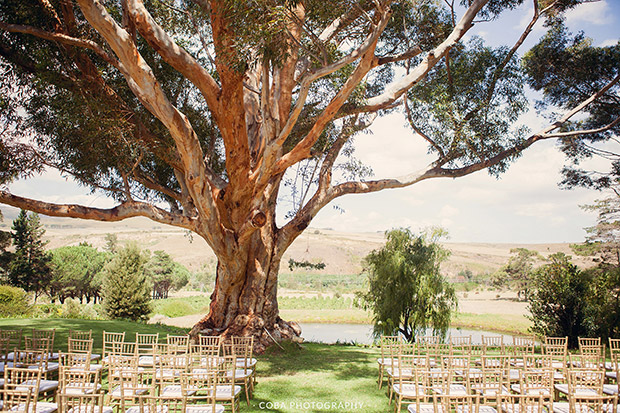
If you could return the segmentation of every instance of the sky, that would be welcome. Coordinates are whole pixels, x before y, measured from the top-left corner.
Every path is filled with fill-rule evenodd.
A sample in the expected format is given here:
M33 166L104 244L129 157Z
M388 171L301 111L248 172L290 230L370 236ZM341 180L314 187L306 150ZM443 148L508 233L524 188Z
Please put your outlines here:
M565 162L564 157L552 141L538 143L528 149L498 180L483 171L458 179L431 179L406 188L361 195L351 195L339 198L323 209L311 223L311 227L356 232L376 232L398 227L408 227L416 232L432 226L440 226L447 230L453 242L547 243L552 242L579 242L585 240L584 228L595 224L595 214L581 210L580 205L590 204L606 195L599 192L584 189L562 190L557 185L561 179L560 171ZM406 127L402 115L391 115L375 120L371 134L356 137L356 157L374 170L374 178L395 177L421 168L431 160L426 154L426 145ZM49 171L41 176L15 182L9 186L12 193L50 202L83 204L88 206L113 207L115 202L100 194L89 195L88 190L61 176L56 171ZM613 45L620 39L620 0L606 0L582 5L567 14L567 26L573 31L583 30L599 46ZM512 44L532 15L531 2L527 2L501 21L476 25L468 35L478 35L491 45ZM535 131L545 124L532 110L521 119L523 123ZM532 45L543 33L540 22L525 47ZM599 160L594 160L587 166L605 170L609 165ZM278 209L279 216L284 216L285 206Z

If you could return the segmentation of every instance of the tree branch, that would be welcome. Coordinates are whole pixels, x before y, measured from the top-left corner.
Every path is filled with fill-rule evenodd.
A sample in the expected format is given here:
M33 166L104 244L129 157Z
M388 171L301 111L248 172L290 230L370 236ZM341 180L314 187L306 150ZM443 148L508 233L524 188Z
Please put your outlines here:
M163 59L177 70L190 81L200 90L216 120L221 116L221 109L219 99L221 91L219 86L208 72L188 53L175 42L154 20L143 4L142 0L130 0L129 5L130 9L134 14L136 25L140 33L151 46L161 55Z
M448 52L463 36L473 25L473 21L476 15L489 0L474 0L452 32L446 39L426 56L421 63L416 66L413 71L400 80L387 87L384 93L369 99L366 105L359 107L346 110L347 114L371 112L385 108L394 102L410 89L422 80L427 74Z
M105 61L117 69L121 71L121 63L106 52L97 44L92 41L75 38L61 33L52 33L29 26L9 24L0 21L0 29L10 32L28 34L41 38L73 46L89 49L93 51Z
M366 49L362 55L359 64L347 80L343 86L329 103L316 120L312 128L304 138L289 152L281 157L276 164L275 171L280 173L296 162L308 156L312 147L324 129L328 122L332 120L353 91L360 81L372 68L375 61L374 52L379 37L385 28L391 15L391 11L388 9L383 12L375 26L372 33L367 40L368 45L359 49ZM281 135L278 140L282 145L284 142Z
M19 208L51 216L76 218L112 222L120 221L128 218L140 216L148 218L159 223L177 226L191 230L195 230L195 220L181 215L172 214L167 211L146 203L134 201L127 201L111 209L102 209L73 204L56 204L35 200L14 195L6 191L0 191L0 202Z

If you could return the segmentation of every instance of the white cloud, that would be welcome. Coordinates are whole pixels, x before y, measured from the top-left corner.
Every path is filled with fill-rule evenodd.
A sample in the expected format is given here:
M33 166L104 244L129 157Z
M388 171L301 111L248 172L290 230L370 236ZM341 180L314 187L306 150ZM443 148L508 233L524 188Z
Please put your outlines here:
M440 211L439 215L446 218L451 217L453 217L460 214L460 210L450 205L445 205Z
M574 25L578 23L587 23L599 26L605 25L613 23L614 19L609 5L606 0L598 2L583 3L570 10L566 14L566 20L569 25Z
M612 39L607 39L601 42L598 46L599 47L603 47L614 46L618 44L619 40L618 38L610 38Z

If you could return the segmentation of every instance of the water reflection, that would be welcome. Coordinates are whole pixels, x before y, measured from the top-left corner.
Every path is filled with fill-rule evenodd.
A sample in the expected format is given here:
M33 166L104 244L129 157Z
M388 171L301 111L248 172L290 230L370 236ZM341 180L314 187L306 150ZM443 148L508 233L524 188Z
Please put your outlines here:
M328 344L332 344L338 342L344 342L348 343L353 342L361 344L369 344L373 342L372 333L372 326L364 324L328 324L300 323L302 330L302 336L306 341L319 342ZM506 335L490 332L451 328L448 332L448 336L472 336L472 344L482 344L482 335L489 336L503 336L503 340L505 344L512 344L512 335Z

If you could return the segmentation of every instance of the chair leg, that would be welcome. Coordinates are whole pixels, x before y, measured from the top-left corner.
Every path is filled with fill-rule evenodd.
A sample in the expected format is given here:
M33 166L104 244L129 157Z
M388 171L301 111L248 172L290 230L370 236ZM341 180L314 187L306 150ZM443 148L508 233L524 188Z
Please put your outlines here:
M384 368L383 364L380 363L379 366L379 378L378 382L379 388L380 390L382 386L383 376L383 372Z

